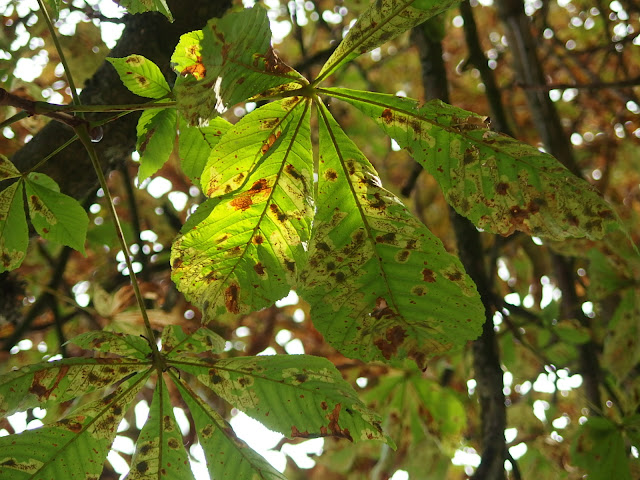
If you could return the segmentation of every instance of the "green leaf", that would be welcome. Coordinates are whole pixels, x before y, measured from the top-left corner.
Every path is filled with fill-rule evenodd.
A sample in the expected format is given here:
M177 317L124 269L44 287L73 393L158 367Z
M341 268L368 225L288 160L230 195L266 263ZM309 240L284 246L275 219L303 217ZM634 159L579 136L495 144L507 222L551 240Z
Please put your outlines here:
M271 33L266 12L261 6L251 8L229 14L220 19L216 18L210 20L201 34L193 32L183 35L171 60L179 76L174 89L179 110L191 125L202 124L224 112L229 107L273 87L294 82L302 86L308 83L302 76L279 59L271 46Z
M13 178L17 178L21 176L20 172L10 160L4 155L0 154L0 181L1 181Z
M140 156L140 165L138 173L138 180L140 184L146 179L158 171L168 159L173 150L176 135L177 115L176 110L172 108L157 110L147 110L142 113L137 125L137 144L136 148Z
M159 68L154 62L140 55L129 55L128 57L122 58L106 58L115 68L123 84L132 92L137 95L148 98L159 99L163 98L169 95L171 90L167 82Z
M46 408L50 405L63 402L109 386L132 374L144 369L149 366L136 360L117 358L71 358L55 361L29 365L0 376L0 417L5 417L17 411L22 411L35 407Z
M178 357L185 355L192 355L207 352L214 353L220 353L224 350L225 340L214 332L206 327L202 327L190 334L185 333L182 327L178 325L168 325L163 331L161 340L162 350L167 359Z
M28 235L28 229L25 212L23 192L24 188L22 179L7 188L0 193L0 272L12 270L20 266L26 255L29 240Z
M189 127L186 121L180 115L179 122L179 154L181 161L181 166L183 171L196 186L200 187L200 178L209 158L210 153L220 140L221 138L233 125L221 117L218 117L210 121L208 126L204 127Z
M625 293L610 322L608 329L608 334L604 342L603 363L615 376L620 381L624 380L634 367L640 363L640 289L629 289Z
M198 439L204 451L207 465L211 478L218 479L250 479L273 480L286 480L286 478L276 470L261 456L249 447L236 436L231 426L214 410L187 386L172 374L171 375L188 407L195 423Z
M357 21L323 67L314 84L318 83L340 67L358 56L371 50L407 31L413 27L459 3L459 0L377 0L370 5L368 9L359 16Z
M527 234L557 240L569 237L601 238L608 232L618 227L616 216L594 188L571 173L553 157L533 147L488 129L483 117L434 100L420 107L415 100L382 94L343 89L321 89L323 93L348 102L370 117L403 147L435 177L449 202L460 214L467 217L477 226L493 233L509 235L518 230Z
M479 335L484 318L483 307L476 289L457 258L447 253L442 244L427 228L411 215L397 197L381 187L377 174L369 162L323 106L320 111L318 191L317 211L310 247L308 268L302 273L299 293L311 305L314 324L329 342L347 356L368 361L412 357L421 368L425 368L427 358L462 345Z
M115 332L99 330L82 333L67 342L88 350L93 350L105 353L110 353L122 356L135 358L143 360L149 358L152 352L148 342L144 337Z
M18 434L0 437L0 478L14 480L47 479L84 480L90 478L99 478L103 468L103 461L106 457L117 431L118 425L138 392L144 385L149 372L143 372L126 381L114 392L98 400L81 407L65 418L53 424Z
M309 237L312 214L312 161L309 125L309 101L302 99L275 102L275 108L281 108L281 117L287 116L287 128L283 130L276 144L267 149L262 145L253 146L253 152L265 150L257 164L252 163L254 156L241 157L246 142L239 136L235 145L239 153L236 172L245 173L241 188L230 194L225 195L199 218L210 212L204 220L177 239L172 248L172 278L180 290L206 313L219 314L224 312L247 313L267 306L286 295L295 283L298 267L306 262L306 252L303 244ZM235 133L231 129L212 153L212 159L217 150L226 148L225 138ZM268 141L269 132L265 130L263 134ZM286 110L281 107L290 103ZM203 184L206 177L203 172Z
M579 433L571 445L572 461L587 472L590 480L631 480L628 459L624 440L616 425L608 419L601 417L591 417L587 422L580 426Z
M304 355L276 355L224 359L213 362L177 361L171 365L193 374L200 381L232 405L272 429L292 438L309 438L333 436L355 441L375 439L393 443L383 432L377 415L365 407L351 386L343 380L340 373L331 362L323 358Z
M131 468L126 480L149 480L176 479L187 480L194 479L182 436L175 419L171 402L166 385L162 376L159 376L150 409L149 416L140 433L136 446L136 450L131 461Z
M570 320L562 320L553 326L553 332L563 341L572 344L582 344L587 342L591 339L590 330L586 327L582 326L576 319L572 319Z
M26 179L26 192L31 221L36 230L43 238L69 246L85 255L84 244L89 221L87 214L80 204L74 199L55 190L50 187L52 179L41 173L30 173Z
M168 18L172 23L174 19L167 5L166 0L118 0L117 3L128 10L132 14L154 11L159 12Z
M46 4L51 8L52 12L50 15L53 20L57 20L59 16L59 12L60 8L61 0L46 0Z

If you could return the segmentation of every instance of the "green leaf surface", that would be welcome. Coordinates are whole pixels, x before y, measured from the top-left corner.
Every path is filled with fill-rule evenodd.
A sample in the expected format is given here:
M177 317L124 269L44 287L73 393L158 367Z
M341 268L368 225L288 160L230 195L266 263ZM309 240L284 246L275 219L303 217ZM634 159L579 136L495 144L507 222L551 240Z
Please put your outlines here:
M571 173L553 157L533 147L488 129L483 117L435 100L420 107L415 100L384 94L334 88L321 90L325 93L348 102L370 117L403 147L435 177L443 191L448 202L462 215L470 219L476 226L493 233L509 235L518 230L530 235L559 240L569 237L586 237L598 239L619 226L615 214L594 188Z
M301 86L308 83L303 77L279 59L271 46L271 33L266 11L258 5L252 8L229 14L220 19L216 18L210 20L201 35L195 32L183 35L172 57L172 63L179 76L174 89L179 110L191 125L202 124L224 112L229 107L271 88L295 82Z
M314 84L318 83L346 63L409 30L413 27L459 3L459 0L378 0L371 3L368 9L358 16L358 20L353 26L322 68Z
M276 355L224 359L211 362L202 361L198 363L189 361L172 363L178 368L193 374L200 381L232 405L272 429L292 438L309 438L333 436L355 441L376 439L392 443L382 430L378 416L364 406L351 386L344 381L340 373L331 362L323 358L304 355Z
M329 342L347 356L368 361L412 357L421 368L425 368L427 358L465 344L479 335L484 318L483 307L476 289L457 258L447 253L440 241L410 213L397 197L381 187L377 174L369 162L342 130L326 109L322 108L320 112L318 201L313 233L309 248L310 261L301 278L299 292L310 305L314 324Z
M231 479L236 480L252 479L269 480L286 480L286 478L276 470L261 456L249 447L236 436L231 426L214 410L187 386L180 381L175 375L171 375L188 407L194 420L199 441L204 451L208 469L211 477L217 480Z
M79 335L67 342L88 350L93 350L105 353L110 353L122 356L135 358L143 360L149 358L151 351L148 341L144 337L121 333L99 330L87 332Z
M0 417L5 417L17 411L22 411L35 407L46 408L50 405L63 402L109 386L132 374L147 368L147 364L129 359L113 358L71 358L50 362L46 362L23 367L0 376Z
M4 155L0 154L0 181L1 181L13 178L17 178L21 176L20 172L10 160Z
M131 55L124 58L106 58L115 68L123 84L133 93L146 98L160 99L169 95L171 91L169 86L158 66L152 61L140 55Z
M187 122L180 115L179 122L179 154L181 161L181 166L183 171L196 186L200 187L200 179L203 171L208 161L210 153L217 144L221 138L233 125L221 117L218 117L210 121L208 126L204 127L189 127Z
M138 178L139 184L159 170L169 158L173 150L176 135L177 117L176 109L171 108L157 110L147 110L142 113L137 125L137 144L136 148L140 156L140 165L138 173Z
M619 381L624 380L634 367L640 363L640 289L628 289L624 295L609 324L608 334L604 342L603 363Z
M172 278L187 298L195 303L206 313L247 313L267 306L286 295L295 283L299 266L306 262L306 252L303 245L309 238L312 214L312 159L309 126L309 101L298 99L289 112L287 128L282 131L277 143L268 148L259 145L254 148L264 153L254 168L246 159L238 158L237 172L246 172L242 186L232 194L223 195L218 202L213 204L206 218L177 239L172 248ZM240 136L236 143L240 152L245 143ZM226 147L223 138L213 152ZM281 105L289 100L274 103Z
M106 457L115 436L119 423L147 377L149 372L143 372L126 381L116 390L105 397L81 407L65 418L53 424L18 434L0 437L0 478L15 480L47 480L51 479L82 480L99 478L103 468L103 461Z
M194 476L189 463L189 458L185 449L182 435L174 417L173 408L166 385L162 376L159 376L155 390L148 418L140 433L131 463L131 468L126 480L157 480L168 479L193 480Z
M174 20L165 0L118 0L118 4L127 9L132 14L148 12L159 12L168 18L172 22Z
M26 179L26 192L31 221L37 232L45 239L54 241L73 248L85 255L84 244L89 221L87 214L80 204L74 199L50 187L53 180L44 174L38 173L30 173Z
M8 187L0 193L0 272L8 270L12 270L20 266L26 255L29 240L28 235L28 228L25 214L23 193L24 189L23 181L18 181Z
M207 352L210 353L220 353L224 350L225 340L214 332L206 327L202 327L190 334L186 333L180 325L168 325L163 331L161 339L162 346L162 350L168 359Z
M579 432L571 445L572 461L587 472L590 480L631 480L631 477L625 443L620 431L614 423L604 417L591 417L587 422L580 426Z

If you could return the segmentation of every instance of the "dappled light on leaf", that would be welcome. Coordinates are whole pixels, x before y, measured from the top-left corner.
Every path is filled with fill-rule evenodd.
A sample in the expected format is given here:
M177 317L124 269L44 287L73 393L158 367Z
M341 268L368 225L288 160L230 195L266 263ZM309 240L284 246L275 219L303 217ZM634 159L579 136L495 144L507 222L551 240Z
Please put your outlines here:
M172 249L173 279L183 293L206 312L217 313L246 313L269 305L286 295L295 282L298 266L306 262L306 254L302 242L308 241L312 214L312 165L309 126L309 102L302 99L276 101L271 108L279 109L279 116L272 119L276 125L286 118L286 128L279 133L277 146L269 142L270 135L276 135L267 129L260 130L259 135L265 141L243 149L245 142L237 132L242 126L229 130L212 152L208 166L202 177L204 188L211 196L220 194L212 184L218 179L206 173L212 169L221 168L224 174L238 173L230 179L234 183L235 192L223 194L199 224L194 225L175 242ZM251 124L251 117L264 118L261 109L247 116L246 122ZM230 142L236 139L237 159ZM229 160L229 156L237 161L237 167ZM218 159L217 152L228 155Z

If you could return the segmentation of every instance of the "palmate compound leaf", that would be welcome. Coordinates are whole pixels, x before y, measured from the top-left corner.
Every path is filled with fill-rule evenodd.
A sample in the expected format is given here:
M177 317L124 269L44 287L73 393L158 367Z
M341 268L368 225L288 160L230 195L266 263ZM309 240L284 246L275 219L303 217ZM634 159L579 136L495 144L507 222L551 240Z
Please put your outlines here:
M229 424L186 384L179 379L170 369L169 374L178 388L194 420L197 435L204 452L207 465L211 478L218 480L228 479L233 480L286 480L286 478L271 465L266 460L237 437Z
M158 66L153 62L140 55L131 55L124 58L106 58L115 68L123 84L132 92L137 95L148 98L160 99L169 95L171 91L169 86Z
M209 122L207 126L202 127L196 126L191 128L181 115L179 118L179 135L178 140L179 156L181 160L181 167L184 174L188 176L195 186L200 187L200 181L202 173L207 163L212 150L217 144L223 135L232 127L231 123L221 117L217 117Z
M26 193L31 221L35 229L43 238L57 242L75 249L85 255L84 244L89 221L87 214L80 204L73 198L59 192L59 187L51 178L41 173L30 173L26 179Z
M240 188L203 204L208 214L194 213L203 221L183 233L173 244L171 258L173 280L186 297L208 313L247 313L267 306L286 295L295 283L299 266L307 261L303 244L309 237L312 214L312 160L309 124L309 101L298 97L275 102L268 112L280 111L277 116L267 115L275 123L286 117L286 122L277 139L270 129L262 129L261 133L264 143L253 144L256 136L242 137L238 125L228 132L212 152L211 159L228 147L227 136L235 139L237 174L243 174L244 182ZM267 118L258 109L246 117Z
M138 392L144 385L149 372L141 372L126 380L113 392L100 399L80 407L71 414L58 422L36 429L0 438L0 478L15 480L47 480L54 479L77 480L98 479L103 469L103 464L117 431L118 425Z
M287 89L299 88L309 83L301 75L279 59L270 44L271 34L266 11L257 4L252 8L229 14L220 19L212 18L201 32L193 32L183 35L172 57L172 63L179 76L174 89L179 110L191 125L203 124L208 120L214 118L231 106L277 86Z
M24 185L22 180L11 185L0 193L0 272L14 269L20 266L25 257L28 246L28 229L24 205Z
M173 406L163 377L159 375L151 404L149 416L139 435L135 452L131 461L131 468L125 480L154 480L171 479L190 480L194 479L181 432L176 422L173 412Z
M448 9L459 2L459 0L375 0L361 15L340 44L322 68L318 76L313 83L317 84L339 68L358 56L375 48L418 25L430 18Z
M390 95L337 88L321 90L322 92L351 104L371 118L414 157L438 182L448 202L462 215L484 230L507 236L518 230L530 235L556 240L572 237L602 238L606 233L618 227L616 215L593 187L570 172L553 157L517 140L488 129L483 117L435 100L420 107L415 100Z
M139 184L159 170L168 159L173 150L176 135L177 117L177 111L173 108L167 108L158 110L153 109L144 111L140 117L137 126L137 143L136 148L140 156L140 165L138 173L138 180Z
M331 362L323 358L304 355L275 355L267 356L243 357L210 361L202 360L175 360L171 365L197 376L198 380L235 407L261 422L269 428L290 437L312 438L326 436L345 438L351 441L368 440L381 440L393 445L392 441L383 433L378 416L364 406L351 386L344 381L340 373Z
M397 197L380 186L380 181L373 167L319 102L319 144L318 199L307 269L302 273L299 293L310 304L315 326L331 344L347 356L368 361L412 357L420 368L425 368L427 358L465 344L479 335L484 316L483 307L476 289L457 258L447 253L442 244L427 228L411 215Z
M0 376L0 417L4 417L12 414L17 411L22 411L35 407L45 408L49 405L63 402L109 386L132 374L144 370L149 365L134 359L114 358L71 358L50 362L46 362L23 367Z

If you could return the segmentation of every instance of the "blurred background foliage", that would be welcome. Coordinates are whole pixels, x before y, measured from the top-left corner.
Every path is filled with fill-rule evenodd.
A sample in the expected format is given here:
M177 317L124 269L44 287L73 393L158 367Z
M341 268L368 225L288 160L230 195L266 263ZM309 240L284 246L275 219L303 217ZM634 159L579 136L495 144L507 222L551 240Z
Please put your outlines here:
M506 441L512 460L505 463L508 478L595 478L602 478L584 449L609 456L639 479L640 416L640 303L638 259L622 239L597 243L579 239L552 245L523 235L500 238L481 235L495 311L494 325L503 371L503 392L507 415ZM408 364L403 368L361 363L342 356L325 343L310 321L308 307L294 294L271 308L210 325L228 341L225 356L302 352L328 357L384 419L384 426L399 446L396 453L376 443L352 445L343 440L290 440L260 432L215 398L211 403L238 421L232 423L250 445L262 434L263 442L257 448L293 479L459 479L473 474L482 453L481 421L470 349L433 359L424 374ZM530 0L509 3L524 8L547 85L523 85L513 67L514 53L492 0L470 1L477 28L477 41L495 78L510 130L522 141L543 146L525 94L535 88L553 101L580 172L615 207L637 245L639 239L640 189L640 5L634 0ZM6 275L0 298L0 372L57 355L72 356L81 353L63 342L81 332L108 327L135 334L142 325L114 229L108 217L100 189L84 200L91 220L85 256L35 238L20 270ZM137 186L137 153L108 178L130 245L154 328L170 324L198 326L201 314L184 300L170 280L169 248L181 225L205 197L182 175L176 149L170 161L150 180ZM35 1L0 1L0 80L4 89L24 97L55 103L70 103L70 91L58 56ZM266 0L278 55L311 79L368 3L361 0ZM376 167L386 187L403 193L416 214L454 253L457 249L448 208L433 178L423 172L413 183L414 160L368 121L344 104L332 103L331 111ZM93 75L121 34L123 10L109 0L75 0L62 3L57 28L77 85ZM330 84L426 99L417 37L408 33L358 59L329 80ZM451 104L488 116L491 107L480 72L470 59L462 14L454 8L431 23L431 39L440 36ZM119 478L126 469L152 390L121 427L103 478ZM11 157L48 121L45 117L31 117L0 130L0 152ZM35 410L0 421L0 435L36 427L55 413ZM569 316L561 301L568 300L555 265L559 252L569 261L573 301L582 313ZM597 362L590 372L581 368L581 345L594 344ZM196 462L201 461L188 417L184 416L183 432ZM225 116L233 123L257 106L250 103L232 108ZM585 375L593 376L601 401L598 405L584 390ZM589 413L609 422L598 433L583 426ZM17 113L2 107L0 122Z

